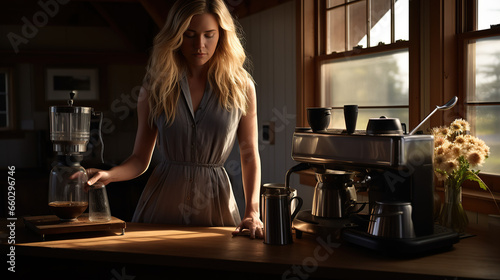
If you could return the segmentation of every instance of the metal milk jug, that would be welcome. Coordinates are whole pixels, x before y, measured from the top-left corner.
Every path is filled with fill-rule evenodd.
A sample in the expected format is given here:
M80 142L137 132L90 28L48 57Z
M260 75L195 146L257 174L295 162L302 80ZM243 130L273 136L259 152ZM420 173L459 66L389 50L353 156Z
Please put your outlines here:
M290 199L290 192L289 188L276 188L267 190L261 195L262 207L262 214L264 226L264 243L267 244L284 245L293 243L292 232L292 221L300 210L303 202L301 198L296 196ZM291 203L295 198L298 202L298 205L293 213L291 213Z

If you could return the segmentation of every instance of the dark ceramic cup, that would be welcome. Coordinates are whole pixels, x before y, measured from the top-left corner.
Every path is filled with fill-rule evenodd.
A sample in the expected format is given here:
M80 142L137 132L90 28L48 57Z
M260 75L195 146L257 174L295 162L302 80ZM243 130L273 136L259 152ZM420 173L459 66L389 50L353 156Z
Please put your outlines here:
M344 105L344 114L346 129L347 133L351 134L355 132L356 125L358 113L358 105Z
M329 127L331 115L331 108L315 107L317 108L307 108L307 114L308 122L310 126L314 132L324 130Z

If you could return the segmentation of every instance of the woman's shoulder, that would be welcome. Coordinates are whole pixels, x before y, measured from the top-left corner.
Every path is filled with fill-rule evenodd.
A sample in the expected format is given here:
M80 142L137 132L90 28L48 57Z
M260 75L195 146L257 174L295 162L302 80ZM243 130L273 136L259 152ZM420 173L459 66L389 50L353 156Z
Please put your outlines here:
M247 98L255 98L256 93L255 86L255 82L251 76L249 74L246 78L246 87L245 85L246 90L245 92L247 96Z

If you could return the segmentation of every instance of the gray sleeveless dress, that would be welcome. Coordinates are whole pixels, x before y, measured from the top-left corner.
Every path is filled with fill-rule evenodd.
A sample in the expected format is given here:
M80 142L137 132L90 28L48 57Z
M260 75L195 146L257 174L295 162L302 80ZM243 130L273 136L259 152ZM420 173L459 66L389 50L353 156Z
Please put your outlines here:
M158 129L157 144L162 155L162 160L155 168L140 198L131 222L178 224L206 226L236 226L240 223L241 219L228 176L223 166L231 151L236 137L236 133L241 116L241 111L236 109L229 111L221 107L217 95L207 85L198 110L194 113L187 79L185 76L181 81L182 93L178 100L176 116L172 126L165 125L165 115L160 116L156 123Z

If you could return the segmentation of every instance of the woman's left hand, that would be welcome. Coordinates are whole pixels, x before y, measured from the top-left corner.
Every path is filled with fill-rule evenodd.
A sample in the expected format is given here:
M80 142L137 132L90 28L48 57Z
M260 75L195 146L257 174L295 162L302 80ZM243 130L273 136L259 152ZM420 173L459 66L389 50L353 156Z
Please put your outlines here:
M244 229L248 229L250 233L250 238L253 239L257 238L262 239L264 238L263 225L263 224L258 215L252 215L248 217L244 217L239 225L232 233L233 236L237 235L243 231Z

